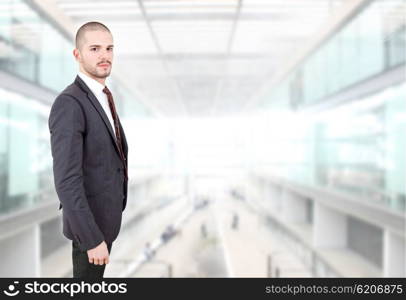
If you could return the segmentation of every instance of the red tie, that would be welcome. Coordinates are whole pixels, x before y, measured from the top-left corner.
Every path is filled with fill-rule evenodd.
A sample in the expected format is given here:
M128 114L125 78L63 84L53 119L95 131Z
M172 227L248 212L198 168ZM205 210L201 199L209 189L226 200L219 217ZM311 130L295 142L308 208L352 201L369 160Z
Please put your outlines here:
M116 134L116 140L119 150L120 156L123 162L124 166L125 173L125 177L126 181L128 179L128 175L127 170L123 148L121 137L121 134L119 128L119 123L118 118L115 107L113 97L110 91L106 86L103 90L103 91L107 96L109 105L114 123L115 130Z

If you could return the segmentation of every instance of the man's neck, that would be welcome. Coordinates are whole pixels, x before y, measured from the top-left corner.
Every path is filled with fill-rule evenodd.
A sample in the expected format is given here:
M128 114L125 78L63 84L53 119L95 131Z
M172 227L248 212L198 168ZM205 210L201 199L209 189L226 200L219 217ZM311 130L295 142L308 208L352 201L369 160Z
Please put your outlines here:
M106 80L105 78L101 78L95 77L90 74L84 70L80 68L80 71L87 76L95 80L101 84L105 86L105 80Z

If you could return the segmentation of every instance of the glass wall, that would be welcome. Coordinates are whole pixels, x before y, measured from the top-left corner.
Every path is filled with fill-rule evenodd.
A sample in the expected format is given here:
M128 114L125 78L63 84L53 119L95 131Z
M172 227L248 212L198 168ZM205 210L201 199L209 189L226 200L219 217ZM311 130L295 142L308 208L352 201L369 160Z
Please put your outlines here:
M405 24L406 4L404 0L377 0L372 2L328 39L316 50L310 54L300 66L290 74L286 80L278 85L288 85L290 89L289 101L291 108L295 109L317 103L353 85L392 68L405 64L405 53L406 49L405 36ZM262 107L280 103L281 99L278 93L279 89L271 92L262 99Z
M0 213L6 213L14 209L32 205L50 196L54 195L52 172L52 164L47 123L49 112L49 107L39 103L36 99L27 98L17 94L0 89L0 175L1 179L0 184Z
M372 201L384 203L394 208L405 209L405 178L406 159L399 153L405 153L405 137L400 134L406 129L405 124L402 118L406 112L404 101L406 95L405 84L396 88L390 88L369 99L370 104L375 100L380 104L364 110L347 114L324 122L321 137L320 151L323 155L323 161L318 174L320 183L329 186L349 191Z
M406 83L401 85L389 87L372 96L357 101L351 104L320 113L287 113L269 111L267 119L262 129L257 131L250 146L256 149L252 156L254 168L269 171L273 174L303 185L327 188L349 194L368 201L398 210L405 210L406 202L406 127Z
M36 84L58 92L71 82L76 73L76 66L74 61L71 57L69 49L73 46L69 38L52 26L48 21L44 19L23 0L3 0L0 5L0 69L5 70L17 76L28 80Z
M395 68L405 68L405 15L406 1L401 0L383 1L373 1L307 58L273 90L263 96L261 108L268 110L268 120L262 132L258 134L255 146L259 149L255 156L255 168L267 168L274 173L301 184L332 189L398 210L405 211L406 201L406 118L406 83L387 87L362 99L355 99L350 103L314 113L304 112L302 108L328 100L331 96L374 76Z

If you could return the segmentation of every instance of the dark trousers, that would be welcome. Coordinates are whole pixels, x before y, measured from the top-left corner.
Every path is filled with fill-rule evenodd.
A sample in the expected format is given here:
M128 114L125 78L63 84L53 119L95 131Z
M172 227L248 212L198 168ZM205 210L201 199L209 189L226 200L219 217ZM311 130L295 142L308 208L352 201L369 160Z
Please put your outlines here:
M86 250L84 251L80 249L75 241L72 241L72 250L73 272L73 278L97 279L103 278L104 273L106 265L105 264L101 265L96 265L92 263L89 263L88 255ZM106 242L109 254L111 251L112 243L107 243Z

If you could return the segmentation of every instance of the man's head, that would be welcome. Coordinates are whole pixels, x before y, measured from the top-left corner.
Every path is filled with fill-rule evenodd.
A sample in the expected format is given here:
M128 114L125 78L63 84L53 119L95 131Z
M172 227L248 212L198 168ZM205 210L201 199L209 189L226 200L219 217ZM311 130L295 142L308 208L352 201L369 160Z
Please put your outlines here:
M103 84L104 84L105 78L110 75L113 59L113 38L109 29L104 25L98 22L88 22L79 28L76 35L76 47L73 52L74 55L79 64L81 71L91 77Z

